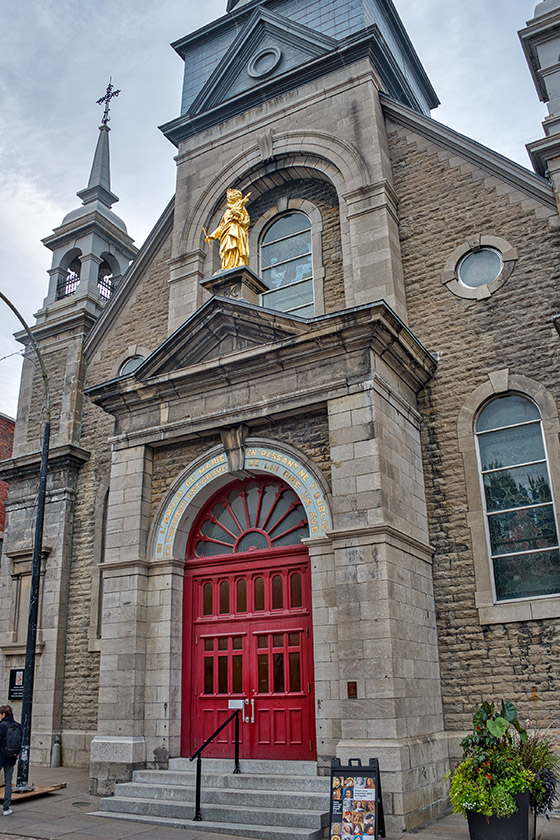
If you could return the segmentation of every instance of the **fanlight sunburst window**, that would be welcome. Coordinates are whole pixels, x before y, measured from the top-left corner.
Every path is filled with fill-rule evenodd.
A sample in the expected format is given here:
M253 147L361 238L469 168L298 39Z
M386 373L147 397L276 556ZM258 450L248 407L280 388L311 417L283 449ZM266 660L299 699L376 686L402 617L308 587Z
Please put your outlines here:
M271 549L299 544L309 533L307 518L301 501L294 491L282 481L264 476L231 484L212 500L201 516L196 527L193 543L195 557L205 557Z

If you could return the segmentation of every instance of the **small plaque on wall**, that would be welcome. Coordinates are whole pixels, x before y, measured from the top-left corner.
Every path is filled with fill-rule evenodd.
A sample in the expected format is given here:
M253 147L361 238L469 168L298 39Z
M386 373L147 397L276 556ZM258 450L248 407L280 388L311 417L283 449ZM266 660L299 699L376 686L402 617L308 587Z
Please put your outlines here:
M24 669L10 669L9 685L8 700L20 700L23 698L24 678Z

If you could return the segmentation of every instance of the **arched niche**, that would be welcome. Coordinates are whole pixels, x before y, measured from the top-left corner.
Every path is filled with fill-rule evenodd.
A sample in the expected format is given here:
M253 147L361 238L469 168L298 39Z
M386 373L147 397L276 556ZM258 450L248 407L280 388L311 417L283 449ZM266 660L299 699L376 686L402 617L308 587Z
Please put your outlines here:
M313 197L318 185L330 187L336 209L336 236L340 239L337 248L341 254L343 272L336 270L336 279L342 284L351 276L352 266L345 257L345 253L341 243L349 237L347 214L343 211L344 201L342 194L344 180L337 168L327 162L308 156L304 164L296 155L279 157L271 162L254 167L244 172L242 179L232 184L245 194L250 193L251 198L248 207L251 218L249 233L250 241L249 267L258 275L260 271L258 242L261 231L274 215L292 210L298 210L307 214L312 222L315 315L320 315L325 313L324 296L325 270L322 243L323 219ZM207 216L199 223L193 225L191 231L202 238L196 247L199 254L206 254L205 273L212 274L220 270L219 248L208 248L203 239L202 228L211 231L217 227L226 205L225 186L229 186L229 182L223 181L221 190L215 197L213 205L207 207ZM268 195L277 196L276 204L263 213L259 210ZM199 305L204 301L204 293L200 290ZM282 195L283 187L287 191ZM329 218L333 217L329 210ZM330 282L334 282L334 275Z
M273 137L273 156L264 161L258 144L231 160L210 182L207 188L195 204L185 220L181 236L182 250L190 252L204 247L203 227L209 228L218 217L218 208L225 209L225 189L233 187L259 194L284 177L291 180L296 177L314 178L330 182L335 188L341 202L346 193L358 188L362 183L370 183L366 163L353 147L338 138L318 132L291 132Z

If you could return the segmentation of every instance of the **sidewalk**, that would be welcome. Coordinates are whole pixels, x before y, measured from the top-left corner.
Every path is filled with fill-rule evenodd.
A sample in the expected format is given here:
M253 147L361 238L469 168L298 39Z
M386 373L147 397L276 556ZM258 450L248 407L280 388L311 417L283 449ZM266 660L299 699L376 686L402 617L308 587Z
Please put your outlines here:
M0 818L0 840L86 840L164 840L224 840L224 836L181 828L155 827L147 824L90 816L91 812L97 809L98 799L88 794L88 770L69 768L31 768L30 781L39 786L66 782L67 788L47 795L14 803L12 816ZM451 815L418 832L407 833L393 832L388 834L387 840L406 840L411 837L420 840L468 840L468 830L464 819L456 815ZM560 840L560 819L548 821L544 820L539 823L540 840ZM240 840L231 836L228 840Z

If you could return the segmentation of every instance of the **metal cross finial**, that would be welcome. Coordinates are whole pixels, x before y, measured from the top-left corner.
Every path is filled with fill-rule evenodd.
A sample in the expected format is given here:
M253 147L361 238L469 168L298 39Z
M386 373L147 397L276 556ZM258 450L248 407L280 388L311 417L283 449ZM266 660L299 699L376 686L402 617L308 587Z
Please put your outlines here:
M105 103L104 111L102 119L102 124L105 125L110 121L109 111L110 109L110 102L113 97L117 97L121 91L113 89L112 80L111 78L108 85L104 96L99 99L96 104L101 104Z

